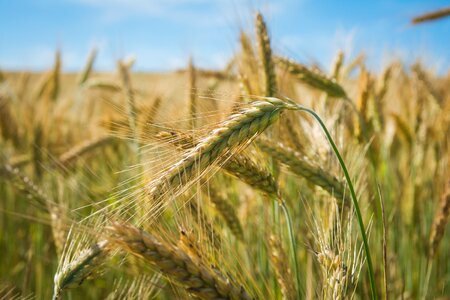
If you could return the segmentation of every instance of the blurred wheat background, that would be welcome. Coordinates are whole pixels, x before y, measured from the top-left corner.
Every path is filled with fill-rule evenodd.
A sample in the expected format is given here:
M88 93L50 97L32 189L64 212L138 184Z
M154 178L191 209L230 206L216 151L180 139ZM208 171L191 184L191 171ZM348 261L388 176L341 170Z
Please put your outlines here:
M256 11L251 27L240 30L233 55L218 69L199 67L191 56L182 68L166 72L133 71L140 57L118 59L114 70L104 71L95 68L99 53L94 49L86 57L85 65L77 72L64 72L64 52L57 50L47 71L0 70L0 299L428 299L450 299L450 235L446 227L450 212L450 71L438 71L419 59L413 62L395 58L376 70L363 53L351 56L339 50L330 66L300 60L278 52L264 15ZM447 22L448 8L433 12L420 12L409 21L413 27L432 22Z

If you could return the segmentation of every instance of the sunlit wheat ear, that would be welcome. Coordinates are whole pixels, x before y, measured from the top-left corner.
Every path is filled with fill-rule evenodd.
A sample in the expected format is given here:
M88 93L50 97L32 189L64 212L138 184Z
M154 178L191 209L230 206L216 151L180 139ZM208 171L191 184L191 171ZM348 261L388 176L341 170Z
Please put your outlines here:
M311 162L307 157L302 155L294 150L280 143L261 137L259 137L256 142L259 147L273 158L288 166L291 171L325 190L339 201L343 201L346 206L350 206L350 200L343 183L317 165Z
M77 80L79 86L83 85L88 79L90 76L92 72L94 63L97 55L97 51L94 47L90 53L86 62L85 66L79 75L78 79Z
M70 149L59 156L57 164L62 167L66 167L74 161L80 157L96 149L104 146L109 145L114 141L114 137L109 135L105 135L88 140L84 141L81 143L74 146Z
M325 74L319 73L319 71L310 69L305 66L285 58L277 57L275 61L282 67L287 69L292 75L300 81L316 89L320 90L324 92L331 97L343 98L347 98L347 95L345 91L334 79L328 78Z
M349 215L351 218L344 223L344 219L340 214L339 204L334 201L330 210L329 204L326 208L325 218L330 219L329 223L319 215L315 214L311 211L309 215L312 219L312 232L314 245L313 246L317 261L320 267L322 284L320 294L320 299L353 299L359 275L364 262L364 257L362 251L362 247L354 240L353 215Z
M84 244L80 240L75 238L70 240L66 245L59 264L58 269L54 277L54 290L53 299L60 299L61 296L64 290L80 286L83 282L91 277L100 267L109 253L109 242L105 240L100 241L80 250L80 245ZM69 238L73 238L70 234Z
M19 169L8 164L3 165L5 166L0 166L0 177L5 177L11 182L14 187L26 195L29 200L37 207L49 214L52 227L52 232L56 249L59 255L61 254L66 238L66 213L64 204L57 204L34 182L27 176L20 171Z
M82 84L82 88L87 90L92 89L97 89L101 91L118 92L122 89L121 88L119 84L115 81L106 79L96 78L90 78Z
M450 181L448 181L446 188L440 200L438 209L436 212L432 225L430 235L429 250L429 254L430 258L434 258L437 252L440 243L444 235L446 225L447 225L450 213Z
M297 299L297 294L295 286L294 277L290 269L289 264L289 260L288 256L282 246L280 241L278 237L272 235L269 239L269 251L270 259L277 276L277 280L281 288L283 294L283 298L287 300L292 300Z
M166 193L171 192L176 195L180 190L190 184L209 167L218 163L218 158L223 158L223 161L230 157L232 151L238 147L244 147L256 136L262 132L279 118L281 112L286 109L297 109L297 106L275 98L263 98L262 100L253 102L249 107L242 110L238 113L232 115L223 122L208 135L200 140L194 148L189 150L179 161L174 164L165 172L157 178L148 184L148 193L150 198L158 202L162 201Z
M189 97L188 98L189 108L190 128L194 130L197 126L197 102L196 79L196 71L194 66L192 56L189 60L187 72L188 80L188 93Z
M262 71L263 76L262 76L264 84L263 85L264 95L268 97L274 97L277 92L277 86L276 79L275 70L272 57L272 52L270 44L270 40L266 24L261 14L257 12L256 19L256 28L258 43L258 47L260 63L262 65L263 73Z
M344 60L344 53L340 50L339 50L333 63L333 65L331 71L331 76L334 80L339 81Z
M59 155L58 160L59 163L65 166L71 163L75 160L87 154L96 149L111 144L115 137L105 134L99 136L89 139L83 141L74 145L66 151Z
M266 194L271 197L278 197L279 193L279 188L270 171L252 160L245 152L233 154L229 159L219 166L229 174L239 179L250 186ZM173 131L168 132L166 131L158 133L157 138L176 146L181 151L193 148L198 143L193 136L187 133L184 133Z
M142 124L141 133L141 137L145 137L148 133L149 130L154 130L153 128L153 124L155 124L156 116L157 118L161 105L162 101L162 97L156 97L153 103L148 111L145 112L144 117L144 121Z
M187 292L196 297L202 299L252 299L247 292L233 280L222 275L216 270L211 269L207 263L197 260L193 260L190 255L175 246L169 244L145 231L140 230L133 226L125 224L116 224L110 227L111 235L111 241L116 243L129 253L142 258L160 271L166 277L174 283L186 289Z
M375 106L378 120L380 128L381 127L383 127L385 123L385 114L386 114L384 109L385 105L385 99L384 99L388 91L389 87L389 83L391 80L393 69L393 65L390 65L384 69L383 73L381 77L380 83L377 89L375 97L376 99L376 104Z
M240 36L241 52L241 60L239 64L239 69L241 88L246 96L251 95L258 95L262 93L260 90L260 82L258 68L258 61L255 54L251 40L245 32L241 32Z

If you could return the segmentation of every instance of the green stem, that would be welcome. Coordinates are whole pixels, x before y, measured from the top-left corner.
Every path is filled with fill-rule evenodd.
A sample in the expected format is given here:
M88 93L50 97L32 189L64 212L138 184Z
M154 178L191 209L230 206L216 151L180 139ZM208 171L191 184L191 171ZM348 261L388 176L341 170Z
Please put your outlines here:
M294 265L294 269L297 285L297 289L298 299L301 299L300 287L300 277L298 267L298 263L296 253L297 246L296 245L295 237L293 232L292 221L287 207L284 201L280 199L279 203L285 215L286 221L287 224L289 237L292 256Z
M356 194L348 171L344 161L337 148L330 134L325 125L321 119L314 111L304 107L298 106L298 110L306 112L310 114L318 121L324 132L335 154L339 161L341 167L344 173L351 195L352 200L355 210L363 242L364 249L368 265L368 270L371 288L372 299L377 299L376 286L375 282L374 273L370 251L367 238L363 221Z

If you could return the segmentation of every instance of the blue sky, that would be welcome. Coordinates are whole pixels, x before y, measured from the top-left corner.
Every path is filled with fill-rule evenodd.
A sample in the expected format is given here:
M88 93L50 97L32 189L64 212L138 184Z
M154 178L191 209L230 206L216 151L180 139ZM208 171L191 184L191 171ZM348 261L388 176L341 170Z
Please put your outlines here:
M55 49L62 49L64 70L73 71L81 69L91 48L95 47L99 50L96 68L102 70L114 70L116 60L131 55L137 58L135 70L148 71L163 71L183 67L191 54L196 64L202 67L217 68L224 66L229 58L238 50L238 37L240 28L253 32L253 18L255 10L261 10L267 19L275 51L307 63L315 62L328 67L338 49L343 49L350 58L362 51L366 53L370 67L377 69L394 58L401 58L410 63L419 57L439 72L447 72L450 65L450 18L440 21L413 27L409 23L410 18L420 13L450 5L447 1L420 1L414 0L370 1L256 0L49 0L0 0L0 68L42 70L51 67Z

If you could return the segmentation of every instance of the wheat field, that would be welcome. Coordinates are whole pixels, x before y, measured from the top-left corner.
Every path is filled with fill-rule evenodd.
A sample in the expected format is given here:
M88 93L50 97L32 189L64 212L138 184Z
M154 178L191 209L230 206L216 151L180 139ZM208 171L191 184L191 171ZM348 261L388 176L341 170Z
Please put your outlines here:
M96 50L91 52L82 71L76 74L62 72L63 54L56 51L54 65L45 73L1 71L0 76L0 299L431 299L450 299L450 234L445 229L450 213L450 73L438 75L421 62L410 64L395 60L376 73L369 69L362 54L351 59L343 52L336 53L335 62L326 69L282 56L276 52L263 16L257 13L253 30L241 33L237 52L223 70L199 69L192 58L182 70L161 74L133 72L134 59L119 60L116 72L104 73L95 71Z

